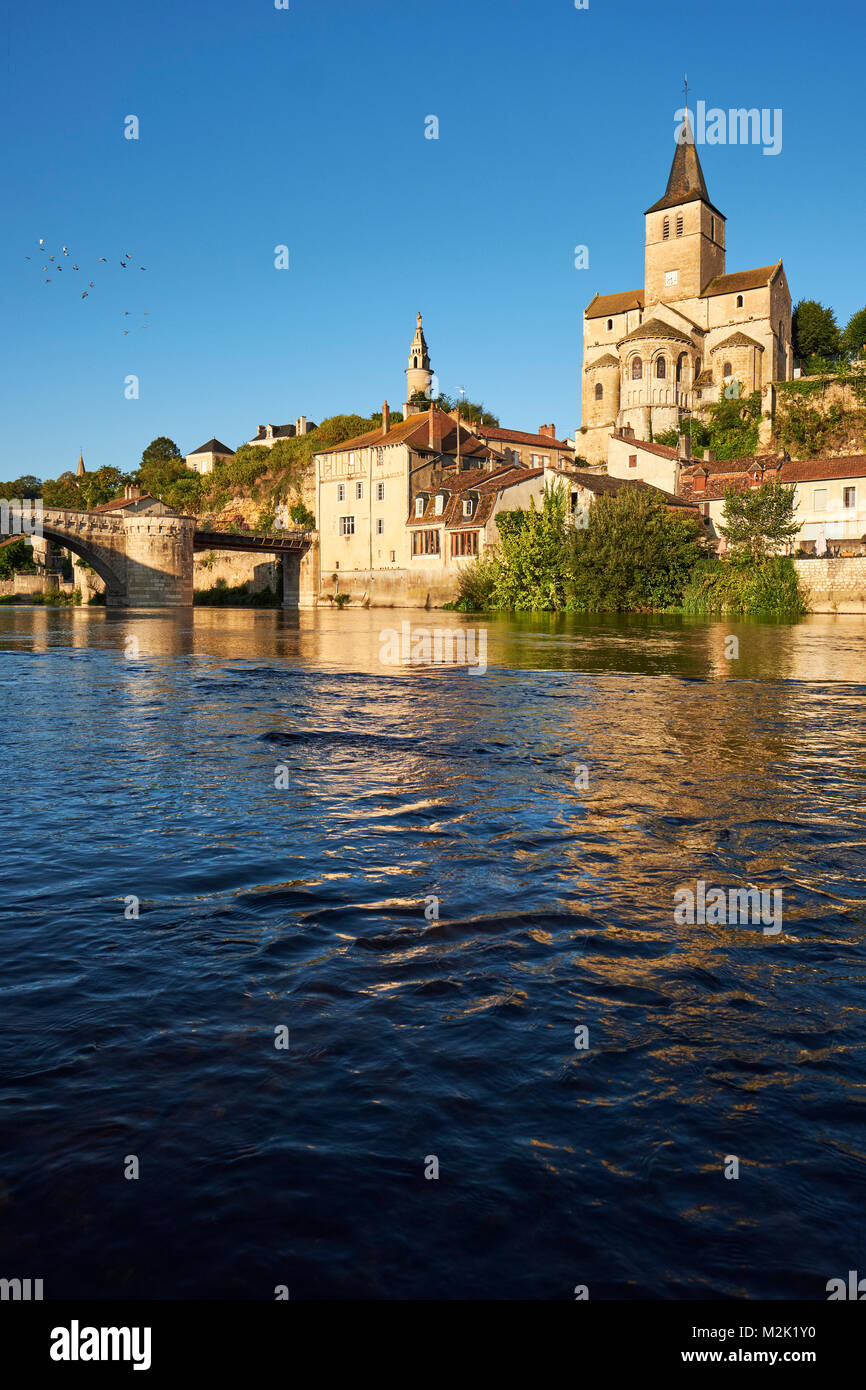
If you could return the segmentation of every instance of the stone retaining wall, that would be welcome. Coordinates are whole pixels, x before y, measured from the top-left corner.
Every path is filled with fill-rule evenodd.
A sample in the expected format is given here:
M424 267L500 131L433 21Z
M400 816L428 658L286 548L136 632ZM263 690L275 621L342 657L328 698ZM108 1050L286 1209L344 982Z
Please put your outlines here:
M816 613L866 614L866 556L843 558L823 558L795 559L794 564L805 592L809 610Z

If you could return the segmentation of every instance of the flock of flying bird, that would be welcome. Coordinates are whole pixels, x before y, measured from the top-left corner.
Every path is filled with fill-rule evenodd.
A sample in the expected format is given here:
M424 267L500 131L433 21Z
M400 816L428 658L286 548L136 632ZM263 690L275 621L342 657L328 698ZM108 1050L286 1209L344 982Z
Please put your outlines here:
M52 274L47 276L44 283L52 283L53 275L63 273L61 258L70 258L69 248L63 244L61 252L56 255L48 255L46 264L41 267L43 271L52 270ZM122 268L126 269L131 262L131 253L126 252L119 262ZM88 288L81 293L81 300L88 298L90 292L95 286L95 282L91 278L88 282ZM39 250L40 256L46 253L44 238L39 238ZM101 255L98 259L100 263L108 264L107 257ZM71 269L76 272L80 271L79 265L73 261ZM34 257L27 255L25 259L29 261ZM130 316L130 311L125 311L125 317ZM140 266L140 271L146 271L146 267ZM128 335L129 330L124 330L124 336ZM148 311L143 311L145 319ZM141 327L148 327L145 322Z

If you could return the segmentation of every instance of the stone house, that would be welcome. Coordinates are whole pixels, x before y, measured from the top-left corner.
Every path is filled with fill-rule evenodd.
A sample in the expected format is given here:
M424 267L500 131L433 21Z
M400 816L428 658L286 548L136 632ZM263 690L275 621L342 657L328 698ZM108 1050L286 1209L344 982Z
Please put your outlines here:
M214 437L194 451L187 455L185 460L187 467L205 475L213 473L216 462L230 459L234 457L234 452Z

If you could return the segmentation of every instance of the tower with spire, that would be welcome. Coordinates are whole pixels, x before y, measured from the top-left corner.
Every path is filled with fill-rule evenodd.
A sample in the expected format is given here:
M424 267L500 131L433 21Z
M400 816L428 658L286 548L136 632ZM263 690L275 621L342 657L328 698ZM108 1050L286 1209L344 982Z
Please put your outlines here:
M81 451L79 458L76 475L79 478L85 476L85 469L83 457L83 451Z
M793 374L790 292L782 261L728 274L726 267L726 218L710 198L686 105L676 116L675 147L665 193L645 211L644 282L639 288L595 295L584 311L581 426L576 441L577 453L591 462L611 464L612 441L619 437L654 442L662 432L676 432L685 416L706 417L710 407L726 396L765 393L773 382L790 380Z
M647 303L676 301L699 296L714 277L725 273L725 216L711 203L695 143L690 117L687 110L677 136L676 146L665 194L645 212L645 298Z
M418 311L415 333L410 346L406 373L406 401L404 405L404 414L407 419L410 414L420 413L425 407L412 402L412 397L420 393L430 400L433 377L428 350L422 327L422 315Z

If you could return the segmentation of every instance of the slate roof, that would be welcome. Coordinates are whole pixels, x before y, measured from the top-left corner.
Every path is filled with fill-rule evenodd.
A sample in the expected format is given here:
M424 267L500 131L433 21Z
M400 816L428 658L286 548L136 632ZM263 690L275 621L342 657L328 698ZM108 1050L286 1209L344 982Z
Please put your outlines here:
M710 201L690 122L686 115L676 138L677 144L664 196L645 211L650 213L681 205L691 201L700 200L724 220L724 216Z
M213 438L195 450L191 451L192 455L212 453L223 454L229 456L234 456L235 451L229 448L215 438Z
M619 367L619 358L613 354L608 352L601 357L592 362L586 364L586 370L591 370L599 367L612 365Z
M656 339L678 341L691 344L692 340L686 334L660 319L655 318L646 321L631 331L618 341L621 343L646 339Z
M741 331L737 331L711 348L710 350L711 354L720 351L722 348L740 346L756 347L763 351L763 346L754 339L750 337Z

